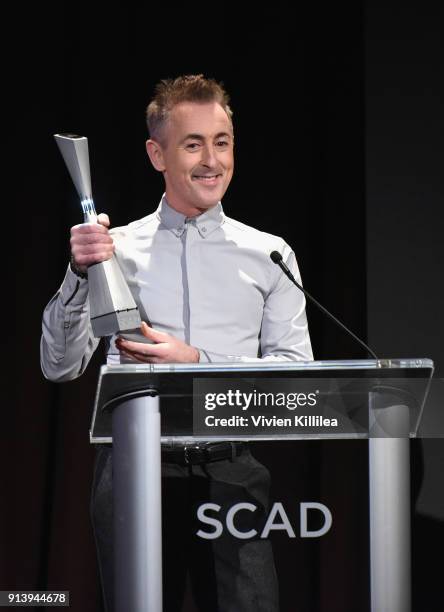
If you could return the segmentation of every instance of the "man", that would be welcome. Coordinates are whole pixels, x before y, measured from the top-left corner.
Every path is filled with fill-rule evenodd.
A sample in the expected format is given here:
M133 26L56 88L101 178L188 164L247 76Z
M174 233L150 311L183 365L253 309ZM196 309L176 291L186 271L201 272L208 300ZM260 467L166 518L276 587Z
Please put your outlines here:
M125 227L108 230L109 220L101 214L97 225L79 225L71 228L71 263L60 289L44 312L41 350L43 371L49 380L69 380L82 374L99 341L93 338L89 321L87 267L116 255L144 320L137 336L110 338L107 362L175 363L312 359L303 295L291 285L269 258L270 251L279 251L297 279L299 275L294 254L282 239L259 231L224 216L220 202L232 178L234 138L229 98L221 85L198 74L160 82L146 112L150 138L145 146L152 165L164 176L166 191L156 212ZM271 612L279 608L270 544L265 540L242 541L213 540L211 544L196 537L195 511L200 502L213 501L225 508L236 499L253 501L264 510L257 520L263 520L267 504L268 482L266 469L257 462L242 444L228 447L226 457L201 465L186 465L180 451L163 449L163 494L165 581L165 610L180 610L185 586L187 566L198 608L204 611ZM94 480L92 511L107 609L112 610L111 471L111 449L100 449Z

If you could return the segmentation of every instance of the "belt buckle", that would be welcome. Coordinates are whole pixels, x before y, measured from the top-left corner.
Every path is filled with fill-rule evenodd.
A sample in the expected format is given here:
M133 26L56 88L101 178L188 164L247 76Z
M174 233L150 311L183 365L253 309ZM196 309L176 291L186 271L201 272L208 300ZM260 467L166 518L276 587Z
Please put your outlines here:
M193 446L184 446L184 459L186 465L193 465L198 464L205 463L205 449L198 445ZM193 454L195 459L200 459L198 460L193 460ZM200 452L200 457L198 456Z

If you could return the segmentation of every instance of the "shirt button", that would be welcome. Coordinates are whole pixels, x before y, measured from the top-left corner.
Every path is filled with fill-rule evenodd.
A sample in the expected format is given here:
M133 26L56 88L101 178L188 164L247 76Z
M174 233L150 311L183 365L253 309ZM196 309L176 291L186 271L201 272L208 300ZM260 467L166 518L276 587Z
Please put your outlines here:
M206 227L203 227L201 228L202 232L206 232L206 230L207 232Z

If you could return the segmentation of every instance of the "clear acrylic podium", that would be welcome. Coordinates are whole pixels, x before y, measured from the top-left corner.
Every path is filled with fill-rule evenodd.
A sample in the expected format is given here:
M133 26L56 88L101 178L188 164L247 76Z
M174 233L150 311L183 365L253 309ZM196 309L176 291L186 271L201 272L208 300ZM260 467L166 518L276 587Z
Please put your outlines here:
M406 612L410 611L410 461L409 438L416 436L433 370L433 362L428 359L395 359L312 362L262 362L242 363L147 365L132 364L103 366L100 373L90 433L91 443L113 443L115 612L162 612L161 537L161 444L189 446L201 441L274 440L369 438L369 481L370 551L370 592L372 612ZM341 429L333 431L315 425L304 429L284 428L279 431L260 430L246 433L235 429L203 435L200 428L196 435L196 402L202 386L232 381L234 385L246 380L263 388L273 381L274 388L298 388L299 383L316 388L329 415L335 415L346 424Z

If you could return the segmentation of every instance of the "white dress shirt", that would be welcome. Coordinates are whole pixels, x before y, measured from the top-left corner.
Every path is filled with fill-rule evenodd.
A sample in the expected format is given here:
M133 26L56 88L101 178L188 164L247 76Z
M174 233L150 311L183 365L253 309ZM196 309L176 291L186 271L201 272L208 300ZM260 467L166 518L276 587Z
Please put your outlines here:
M170 207L164 195L156 212L128 225L110 230L115 244L115 253L143 319L156 329L170 334L199 349L200 361L221 362L268 360L313 360L305 310L305 297L269 258L270 251L278 250L299 283L300 277L294 253L281 238L255 229L225 216L220 203L197 218L188 219ZM89 320L88 281L78 278L69 268L61 287L44 311L41 350L42 369L47 379L60 381L74 379L83 372L99 340L94 338ZM114 337L108 340L108 363L120 363L129 360L120 356L115 346Z

